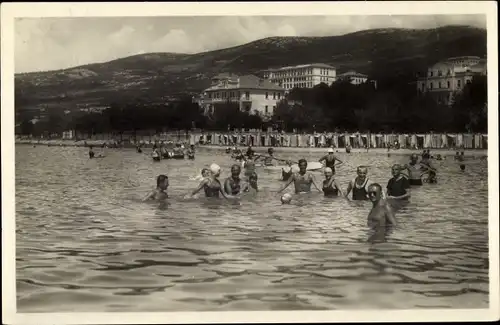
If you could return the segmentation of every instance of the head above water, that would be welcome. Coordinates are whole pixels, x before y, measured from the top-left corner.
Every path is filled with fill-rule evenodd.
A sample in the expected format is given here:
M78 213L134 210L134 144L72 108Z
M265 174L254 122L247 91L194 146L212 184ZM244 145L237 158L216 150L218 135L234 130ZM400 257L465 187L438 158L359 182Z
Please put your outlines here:
M333 171L330 167L326 167L325 169L324 167L324 172L325 178L329 179L330 178L333 176Z
M210 170L207 168L203 168L201 171L202 178L203 177L208 177L210 174Z
M168 188L169 184L168 176L162 174L157 177L157 188L164 190Z
M211 174L215 177L216 177L220 176L221 168L220 166L214 163L212 164L211 164L209 169L210 169Z
M381 185L377 183L374 183L370 185L367 190L370 201L375 202L373 203L380 201L380 200L382 196L382 187Z
M367 175L368 170L367 167L361 166L360 165L357 169L357 174L359 178L364 179Z
M233 164L231 168L231 175L234 176L239 176L241 172L241 166L237 164Z
M308 164L306 159L303 158L298 161L298 165L300 170L306 170Z
M402 168L400 164L396 164L394 165L393 165L391 169L392 173L393 176L396 177L400 175Z
M334 149L333 148L329 148L327 152L329 154L333 154L334 153Z
M411 163L412 162L416 162L418 161L418 157L417 154L412 154L410 158Z
M274 149L273 148L269 148L268 151L269 154L273 154L274 153Z

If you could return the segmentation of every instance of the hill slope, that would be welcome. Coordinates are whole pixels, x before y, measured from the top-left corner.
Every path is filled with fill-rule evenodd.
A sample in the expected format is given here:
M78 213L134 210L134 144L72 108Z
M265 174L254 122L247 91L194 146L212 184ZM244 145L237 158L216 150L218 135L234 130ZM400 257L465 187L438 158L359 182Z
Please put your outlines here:
M393 79L411 81L416 73L425 70L428 65L448 57L466 55L477 55L482 57L486 56L486 30L464 26L448 26L442 28L423 30L401 29L375 29L338 36L324 37L272 37L231 48L195 54L153 53L133 56L104 63L92 64L63 70L21 74L15 75L16 101L16 108L34 108L46 106L58 106L73 110L80 104L105 105L117 100L129 100L139 97L158 102L183 93L196 93L207 87L212 76L221 72L233 72L239 74L254 73L259 70L275 67L315 62L331 64L336 67L339 73L352 68L379 80L379 85L384 86L384 80Z

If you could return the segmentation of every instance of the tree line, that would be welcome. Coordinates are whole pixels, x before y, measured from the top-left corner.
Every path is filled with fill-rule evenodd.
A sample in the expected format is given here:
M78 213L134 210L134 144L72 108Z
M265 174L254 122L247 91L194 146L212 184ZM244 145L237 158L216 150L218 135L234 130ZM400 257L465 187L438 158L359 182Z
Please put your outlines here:
M207 115L197 103L193 103L191 97L184 97L175 102L165 104L152 102L145 98L139 98L133 101L116 101L109 104L107 109L101 112L72 112L68 114L63 107L47 108L46 117L36 123L31 122L35 114L29 111L20 111L16 116L17 133L36 136L45 135L61 135L63 131L70 130L86 134L137 132L147 130L154 132L189 130L195 129L226 131L236 129L261 129L266 130L270 127L288 132L341 131L378 132L487 132L487 81L485 76L477 76L454 97L452 105L448 105L437 102L430 93L418 93L415 85L405 83L397 84L390 88L377 89L371 82L358 85L343 81L334 82L330 86L322 84L310 89L295 88L278 104L271 118L240 111L239 104L227 101L216 105L211 113Z

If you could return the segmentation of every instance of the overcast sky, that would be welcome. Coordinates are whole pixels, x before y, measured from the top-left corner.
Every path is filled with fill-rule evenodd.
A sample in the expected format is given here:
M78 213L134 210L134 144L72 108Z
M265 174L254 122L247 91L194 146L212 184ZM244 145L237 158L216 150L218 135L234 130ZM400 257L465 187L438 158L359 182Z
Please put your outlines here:
M367 29L392 27L405 28L432 28L447 25L469 25L486 29L486 20L484 15L451 15L433 16L317 16L313 17L267 16L181 17L134 17L124 18L120 17L72 18L31 18L15 19L15 73L61 69L90 63L103 62L140 53L158 52L196 53L239 45L259 39L272 36L334 36Z

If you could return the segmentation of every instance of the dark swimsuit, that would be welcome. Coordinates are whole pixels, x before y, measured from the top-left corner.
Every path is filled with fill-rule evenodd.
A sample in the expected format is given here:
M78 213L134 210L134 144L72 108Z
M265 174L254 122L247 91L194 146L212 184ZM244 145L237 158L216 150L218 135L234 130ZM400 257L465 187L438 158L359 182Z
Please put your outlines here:
M328 157L326 158L325 159L325 167L328 167L332 169L333 174L335 174L335 165L336 159L334 158L331 160L330 161Z
M406 189L409 188L409 182L407 178L403 177L398 180L394 179L396 178L391 178L388 183L387 188L387 194L391 196L401 196L407 194L407 193Z
M220 190L221 186L220 182L217 180L210 180L210 182L204 186L204 190L206 197L219 197ZM214 182L216 186L215 187L213 186Z
M338 192L339 192L337 188L333 183L333 181L330 182L330 180L324 180L322 189L325 197L334 197L338 196ZM328 184L329 183L331 184Z
M90 151L89 153L89 157L90 159L94 158L95 154L93 151Z
M239 178L236 182L232 177L227 179L229 180L229 185L231 189L231 193L227 193L229 194L236 195L240 193L241 186L240 184L240 180Z
M282 180L285 181L289 180L293 173L291 169L290 170L289 172L285 172L282 168Z
M359 188L356 182L357 178L356 177L353 181L352 193L352 199L355 200L367 200L367 195L366 186L368 182L368 178L366 178L364 183Z

